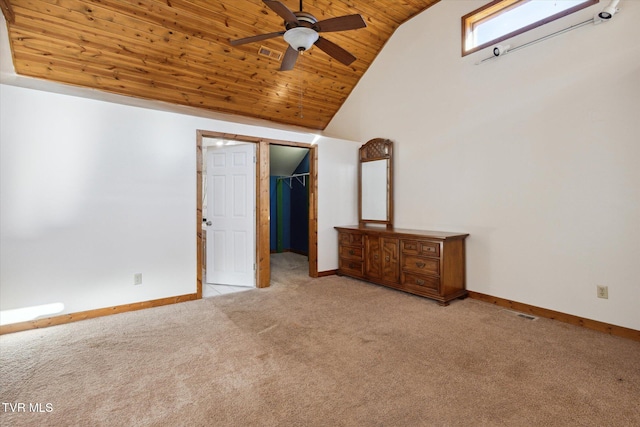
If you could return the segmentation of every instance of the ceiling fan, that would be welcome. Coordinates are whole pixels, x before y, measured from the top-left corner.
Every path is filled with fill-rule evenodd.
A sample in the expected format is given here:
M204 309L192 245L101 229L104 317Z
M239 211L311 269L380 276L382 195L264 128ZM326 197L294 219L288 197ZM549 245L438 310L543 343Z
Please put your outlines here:
M345 65L351 64L356 58L349 52L318 34L322 32L337 32L367 27L364 20L360 14L348 15L319 21L311 14L303 11L302 0L300 0L300 11L294 12L278 0L262 0L266 5L284 19L284 31L273 32L230 41L231 46L235 46L282 36L289 45L282 61L280 71L292 70L300 52L306 51L315 45L329 55Z

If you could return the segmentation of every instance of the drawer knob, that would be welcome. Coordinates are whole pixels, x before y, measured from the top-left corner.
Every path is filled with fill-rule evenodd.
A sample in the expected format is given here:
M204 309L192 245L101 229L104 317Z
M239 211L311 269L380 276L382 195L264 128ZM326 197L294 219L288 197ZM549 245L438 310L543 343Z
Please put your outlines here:
M390 256L386 256L385 259L386 262L389 262L390 260Z
M418 268L424 268L426 264L423 262L417 262L415 263Z
M348 253L351 255L354 255L355 253L356 252L352 249L350 249Z
M355 264L353 263L349 263L349 268L353 268L351 269L355 268Z
M416 279L416 284L421 286L425 284L425 281L421 279Z
M429 247L428 246L427 251L431 252L435 252L435 248L431 247Z

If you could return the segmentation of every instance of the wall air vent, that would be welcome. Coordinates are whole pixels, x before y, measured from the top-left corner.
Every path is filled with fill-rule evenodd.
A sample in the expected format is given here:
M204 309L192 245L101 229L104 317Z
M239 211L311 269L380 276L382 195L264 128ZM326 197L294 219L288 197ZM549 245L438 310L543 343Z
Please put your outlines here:
M268 57L275 60L280 60L282 57L283 53L281 52L270 49L264 46L261 46L258 51L258 54L264 56Z

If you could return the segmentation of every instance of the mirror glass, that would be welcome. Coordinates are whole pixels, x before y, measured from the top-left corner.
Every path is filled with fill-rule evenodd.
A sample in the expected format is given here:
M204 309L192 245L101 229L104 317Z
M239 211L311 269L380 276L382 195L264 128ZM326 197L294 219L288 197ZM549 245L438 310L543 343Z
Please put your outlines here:
M388 160L376 160L362 163L361 167L362 193L362 211L361 215L363 220L374 220L385 221L388 219L387 202L387 164Z

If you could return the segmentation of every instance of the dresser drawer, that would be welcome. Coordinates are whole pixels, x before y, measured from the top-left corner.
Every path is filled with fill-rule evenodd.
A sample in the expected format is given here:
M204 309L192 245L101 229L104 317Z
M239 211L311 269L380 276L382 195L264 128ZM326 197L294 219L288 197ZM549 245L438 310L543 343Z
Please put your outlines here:
M355 276L360 277L364 277L364 265L363 261L353 260L343 258L339 258L339 269L343 274Z
M440 275L440 260L437 258L433 258L421 257L410 255L403 254L402 259L402 269L406 271L421 274L427 274Z
M339 245L347 245L362 246L363 242L363 235L359 233L353 233L339 232Z
M439 292L440 288L440 279L437 277L417 275L415 274L403 272L401 275L401 284L403 287L413 291L432 291Z
M413 255L440 257L440 244L436 242L429 241L415 240L402 240L402 251L404 254Z
M339 257L341 258L359 260L363 260L363 249L361 246L355 247L357 246L347 246L339 245Z

